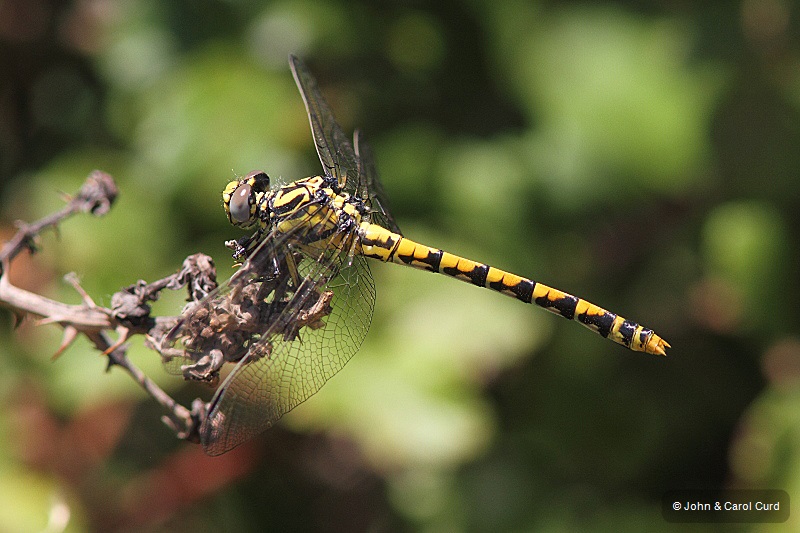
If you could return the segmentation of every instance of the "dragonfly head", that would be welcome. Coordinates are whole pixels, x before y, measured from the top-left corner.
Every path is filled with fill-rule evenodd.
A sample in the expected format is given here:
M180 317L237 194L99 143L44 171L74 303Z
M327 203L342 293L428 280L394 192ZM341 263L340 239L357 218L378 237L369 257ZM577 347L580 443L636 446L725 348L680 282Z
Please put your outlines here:
M262 171L253 171L243 178L231 181L226 186L223 192L224 207L229 220L233 225L247 229L257 224L260 219L260 207L266 194L269 192L270 180L267 174Z

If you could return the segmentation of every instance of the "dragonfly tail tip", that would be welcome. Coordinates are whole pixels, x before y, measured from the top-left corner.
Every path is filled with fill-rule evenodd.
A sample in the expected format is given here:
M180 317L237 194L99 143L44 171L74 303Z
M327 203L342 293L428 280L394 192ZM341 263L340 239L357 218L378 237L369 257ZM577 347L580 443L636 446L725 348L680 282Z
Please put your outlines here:
M667 356L666 349L671 348L671 345L666 341L662 339L660 339L660 341L657 346L656 346L654 351L656 355L665 356Z

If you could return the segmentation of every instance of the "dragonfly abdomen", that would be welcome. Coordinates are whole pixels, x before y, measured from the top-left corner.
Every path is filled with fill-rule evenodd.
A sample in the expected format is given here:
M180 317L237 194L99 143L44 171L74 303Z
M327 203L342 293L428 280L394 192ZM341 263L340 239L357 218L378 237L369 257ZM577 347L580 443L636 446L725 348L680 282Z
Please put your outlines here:
M503 270L415 242L375 224L363 223L360 229L360 253L368 257L440 273L511 296L526 303L534 303L551 312L580 323L598 334L635 351L664 355L669 344L651 330L608 311L585 300L538 282L507 272Z

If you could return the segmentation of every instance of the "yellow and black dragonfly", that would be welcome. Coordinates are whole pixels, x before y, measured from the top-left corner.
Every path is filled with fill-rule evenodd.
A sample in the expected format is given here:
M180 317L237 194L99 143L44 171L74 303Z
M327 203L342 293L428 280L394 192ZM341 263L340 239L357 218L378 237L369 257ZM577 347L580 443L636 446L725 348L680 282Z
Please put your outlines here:
M170 366L192 379L215 381L226 362L234 364L209 404L199 432L205 451L212 455L222 454L271 426L286 413L318 391L359 350L369 328L375 300L375 289L366 258L371 258L444 274L539 306L581 324L595 332L634 351L663 355L669 344L651 330L579 298L538 282L404 238L392 216L369 149L358 131L351 143L335 120L312 75L298 58L290 56L290 66L306 107L323 174L276 186L264 172L255 172L229 183L223 193L224 206L231 224L255 232L229 244L241 266L230 279L201 301L189 305L176 326L166 337L161 351Z

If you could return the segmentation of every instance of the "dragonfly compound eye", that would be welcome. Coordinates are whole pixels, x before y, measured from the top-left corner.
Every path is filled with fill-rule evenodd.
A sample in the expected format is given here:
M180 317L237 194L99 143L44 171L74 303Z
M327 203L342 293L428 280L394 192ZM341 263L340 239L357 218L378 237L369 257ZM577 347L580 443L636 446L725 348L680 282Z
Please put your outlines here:
M243 182L236 188L230 198L228 209L231 222L237 225L245 225L251 222L252 188L249 182Z

